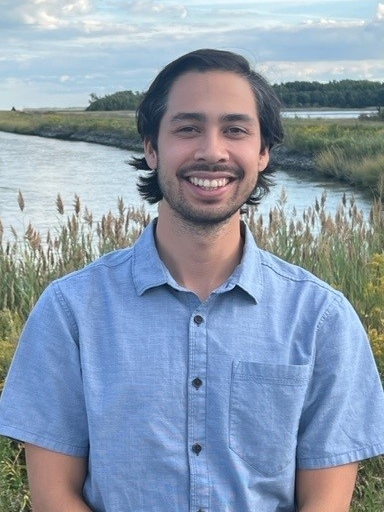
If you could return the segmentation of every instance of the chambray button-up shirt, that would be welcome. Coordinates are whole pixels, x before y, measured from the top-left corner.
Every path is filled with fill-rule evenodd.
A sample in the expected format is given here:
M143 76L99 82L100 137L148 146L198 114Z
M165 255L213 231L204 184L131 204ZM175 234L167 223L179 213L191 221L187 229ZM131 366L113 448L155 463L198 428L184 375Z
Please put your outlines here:
M26 325L0 403L0 433L69 455L88 457L89 467L83 497L94 512L291 512L295 511L294 486L296 469L330 467L384 453L384 402L382 389L367 339L355 312L342 295L308 273L258 249L246 228L243 260L231 277L204 301L175 282L159 258L154 241L154 223L148 227L133 248L112 252L84 269L52 283L40 298Z

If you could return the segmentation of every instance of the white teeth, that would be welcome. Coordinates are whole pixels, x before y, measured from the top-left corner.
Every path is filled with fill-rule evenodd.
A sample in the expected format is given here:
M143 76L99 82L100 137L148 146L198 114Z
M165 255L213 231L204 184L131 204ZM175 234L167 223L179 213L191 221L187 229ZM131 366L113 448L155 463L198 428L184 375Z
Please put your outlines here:
M228 178L216 179L211 180L207 179L201 179L196 177L192 177L188 179L193 185L206 189L215 189L226 186L228 184L229 180Z

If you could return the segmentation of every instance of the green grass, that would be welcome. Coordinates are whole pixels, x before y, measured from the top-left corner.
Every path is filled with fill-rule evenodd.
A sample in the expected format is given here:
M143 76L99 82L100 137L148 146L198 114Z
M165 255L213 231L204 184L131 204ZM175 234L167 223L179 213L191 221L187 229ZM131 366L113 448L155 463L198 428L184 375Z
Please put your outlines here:
M376 121L338 120L285 120L285 127L286 133L285 146L295 152L302 152L313 155L316 169L321 173L373 191L378 196L383 195L384 168L384 123Z
M141 148L141 142L136 130L135 118L132 112L62 112L52 112L38 111L22 112L0 111L0 131L29 135L39 135L57 138L79 140L85 140L91 136L109 141L111 145L119 144L123 147L134 150Z

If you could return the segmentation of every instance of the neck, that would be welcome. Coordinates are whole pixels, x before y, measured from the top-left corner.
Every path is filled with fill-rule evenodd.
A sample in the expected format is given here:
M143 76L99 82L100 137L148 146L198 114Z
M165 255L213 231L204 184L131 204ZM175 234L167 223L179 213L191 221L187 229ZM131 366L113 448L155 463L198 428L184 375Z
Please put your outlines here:
M243 248L243 241L240 228L240 215L236 214L224 223L213 226L194 226L175 219L167 206L161 204L156 230L156 242L160 257L175 280L182 286L192 291L203 301L209 296L211 292L227 280L241 260Z

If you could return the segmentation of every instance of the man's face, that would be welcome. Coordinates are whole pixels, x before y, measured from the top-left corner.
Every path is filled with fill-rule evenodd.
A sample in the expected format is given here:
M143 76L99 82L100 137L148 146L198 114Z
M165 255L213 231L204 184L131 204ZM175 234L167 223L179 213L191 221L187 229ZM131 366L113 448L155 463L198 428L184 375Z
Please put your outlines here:
M195 225L210 225L223 222L235 215L251 194L256 184L259 172L264 170L269 160L268 150L261 150L261 134L254 94L247 80L231 72L212 71L204 73L190 71L178 78L170 90L166 111L160 123L157 151L148 140L145 144L146 159L150 167L157 170L159 183L164 197L162 208L169 208L174 216Z

